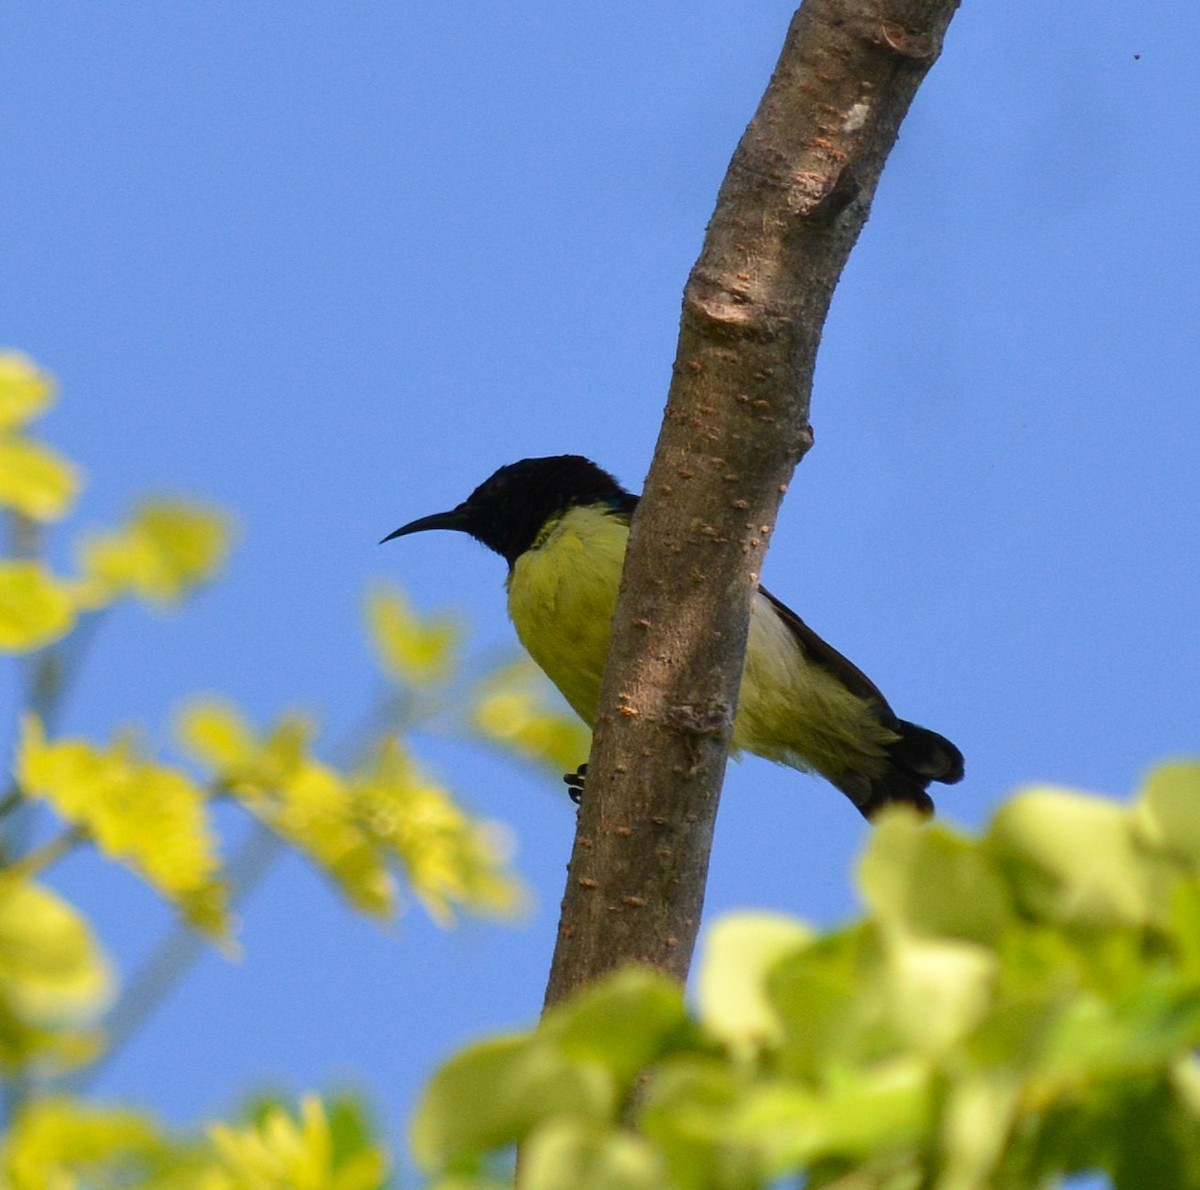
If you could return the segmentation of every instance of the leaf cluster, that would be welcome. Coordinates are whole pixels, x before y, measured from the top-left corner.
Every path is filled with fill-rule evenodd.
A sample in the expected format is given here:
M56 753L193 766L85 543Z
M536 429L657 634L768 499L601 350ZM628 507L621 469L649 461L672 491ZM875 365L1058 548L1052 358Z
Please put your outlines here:
M23 1108L0 1147L0 1184L8 1190L205 1190L383 1190L390 1166L386 1155L371 1138L373 1127L356 1098L341 1094L324 1103L309 1095L293 1106L274 1096L256 1103L235 1123L214 1123L197 1135L170 1132L150 1113L88 1105L69 1097L44 1098Z
M629 968L556 1008L532 1031L482 1042L453 1057L433 1078L413 1123L414 1152L440 1188L483 1186L500 1150L520 1143L522 1190L652 1188L747 1190L799 1176L807 1187L978 1189L1045 1187L1072 1173L1104 1170L1119 1187L1193 1187L1200 1181L1200 843L1200 763L1175 763L1156 769L1130 805L1056 788L1029 789L1005 804L979 839L895 810L874 831L858 872L867 911L860 921L823 935L787 918L753 915L728 918L711 929L691 1013L677 988L651 969Z
M460 668L461 624L446 616L423 617L395 587L378 587L366 597L367 633L387 681L376 706L335 762L320 754L314 725L290 711L259 729L226 697L193 697L176 713L176 755L159 754L138 727L118 727L106 743L58 732L64 701L97 627L120 605L132 602L172 611L216 579L231 549L233 520L225 513L189 499L144 501L120 527L78 535L65 574L48 565L46 528L69 515L83 487L81 469L36 437L33 423L53 406L56 384L31 359L15 352L0 352L0 508L8 522L8 551L0 560L0 652L12 655L24 703L7 792L0 791L0 1063L9 1127L0 1161L0 1188L62 1190L85 1186L197 1187L201 1190L370 1190L383 1182L385 1165L365 1126L350 1158L340 1137L352 1107L308 1099L294 1112L279 1103L245 1126L214 1126L203 1139L172 1137L145 1113L91 1105L70 1094L133 1028L148 1000L166 994L183 973L182 966L138 972L126 994L85 915L38 879L73 850L90 848L134 873L176 910L177 932L199 934L235 955L233 904L248 892L255 864L240 861L292 848L323 874L351 909L382 920L398 912L402 886L443 926L465 913L512 918L526 903L504 831L472 814L414 755L409 735L442 712ZM572 748L570 768L587 752L586 736L524 671L501 667L478 676L458 702L467 708L451 728L527 762L562 772L558 754ZM240 808L254 823L242 852L227 860L214 811L220 803ZM505 699L520 701L500 729L488 708ZM195 954L164 944L161 954Z

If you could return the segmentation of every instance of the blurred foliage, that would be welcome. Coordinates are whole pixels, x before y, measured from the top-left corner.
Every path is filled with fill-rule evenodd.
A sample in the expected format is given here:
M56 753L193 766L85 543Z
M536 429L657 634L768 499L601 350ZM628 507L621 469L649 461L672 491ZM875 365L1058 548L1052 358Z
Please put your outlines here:
M57 521L70 510L80 487L80 476L75 467L46 445L25 433L26 424L50 410L55 398L55 386L50 376L41 370L27 357L15 352L0 352L0 507L8 507L36 521Z
M844 929L821 934L775 914L730 916L710 930L699 972L696 1011L688 1012L678 987L648 968L627 968L551 1010L535 1030L480 1042L453 1057L433 1078L411 1126L414 1153L436 1186L461 1190L487 1185L498 1150L522 1143L522 1190L673 1187L679 1190L743 1190L787 1184L860 1190L1026 1190L1086 1172L1104 1173L1120 1188L1200 1187L1200 764L1181 761L1155 769L1129 805L1054 787L1025 790L1002 807L979 839L891 810L871 836L858 872L867 914Z
M160 607L176 606L221 569L229 551L231 528L228 518L219 511L177 500L145 501L136 508L126 524L110 532L84 536L77 548L80 577L74 593L81 606L88 608L103 607L128 594Z
M199 1136L170 1132L148 1113L85 1104L69 1097L47 1097L22 1107L0 1149L0 1185L7 1190L293 1190L383 1190L390 1166L385 1154L371 1138L375 1128L353 1096L335 1096L326 1104L308 1095L294 1108L276 1097L257 1102L234 1123L213 1123Z
M93 1025L112 997L113 981L110 966L82 915L53 892L20 874L0 879L0 1069L9 1074L32 1068L52 1072L95 1056L101 1041Z
M0 560L0 652L24 652L40 648L64 636L75 624L76 610L68 589L40 563L20 560Z
M387 1181L387 1164L364 1112L353 1098L305 1098L296 1109L272 1099L239 1123L212 1125L203 1136L176 1136L143 1112L97 1106L61 1091L66 1071L81 1086L89 1068L106 1056L106 1025L122 1018L121 987L85 916L36 879L70 852L87 847L129 868L176 910L177 930L199 931L234 955L232 903L247 890L223 855L212 809L220 801L240 808L258 824L249 846L274 839L303 855L353 910L383 919L399 911L402 887L443 926L466 914L511 917L526 905L526 892L510 866L512 844L500 826L476 818L412 755L411 729L467 700L467 717L446 717L468 739L502 744L513 758L562 772L586 757L587 737L541 692L525 711L525 739L512 745L476 724L476 702L503 694L493 675L460 682L462 626L448 616L423 617L394 586L377 586L366 599L366 630L386 681L368 728L340 750L339 764L319 755L313 723L290 711L259 729L227 699L209 696L187 700L176 716L177 761L159 757L141 729L120 724L107 744L58 734L57 721L91 635L113 607L132 602L172 611L217 578L229 555L233 520L220 510L174 498L143 501L115 530L86 532L74 542L74 573L58 573L48 564L47 526L71 513L82 486L80 469L35 437L34 422L53 406L56 384L34 362L17 352L0 352L0 512L8 515L7 556L0 557L0 651L14 655L23 707L7 792L0 790L0 1076L6 1093L7 1129L0 1152L0 1190L72 1190L107 1186L148 1190L375 1190ZM138 994L166 995L183 971L156 972ZM511 688L528 700L531 688L525 674ZM577 746L562 763L567 735Z
M47 742L40 720L31 715L25 722L14 774L24 796L46 800L64 821L74 824L104 855L124 863L175 904L193 926L221 935L228 927L224 887L218 877L220 863L211 826L205 790L180 769L155 763L139 755L131 738L126 736L107 749L97 748L82 739Z
M557 697L549 689L542 673L530 658L523 658L486 676L477 688L471 702L474 728L495 744L532 762L548 767L555 775L574 771L590 750L590 733L581 720L556 713L551 704Z
M403 591L394 584L379 583L369 591L366 600L366 613L371 642L380 663L387 674L398 681L417 685L446 679L452 674L457 662L457 652L462 636L461 626L450 616L421 617L412 607Z

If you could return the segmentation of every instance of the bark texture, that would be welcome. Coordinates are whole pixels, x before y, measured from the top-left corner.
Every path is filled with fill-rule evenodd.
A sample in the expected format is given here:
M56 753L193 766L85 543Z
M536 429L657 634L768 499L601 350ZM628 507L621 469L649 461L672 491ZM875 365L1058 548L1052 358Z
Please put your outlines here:
M809 399L817 349L832 293L869 210L879 175L918 85L936 58L958 0L807 0L794 16L769 86L732 158L700 256L685 287L679 342L662 430L632 532L547 994L547 1006L581 984L629 961L647 962L684 980L695 942L746 642L750 602L778 508L795 466L811 444Z

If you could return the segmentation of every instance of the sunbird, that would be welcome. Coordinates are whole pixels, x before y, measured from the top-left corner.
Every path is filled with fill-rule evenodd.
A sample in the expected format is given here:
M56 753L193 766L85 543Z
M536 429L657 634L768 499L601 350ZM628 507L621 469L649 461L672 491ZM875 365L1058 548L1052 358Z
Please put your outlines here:
M466 532L506 560L508 611L522 645L588 726L594 726L632 514L639 500L593 462L577 454L525 459L500 468L453 509L414 520L389 534L383 541L433 529ZM928 815L934 809L926 787L934 781L952 785L964 776L962 752L943 736L897 717L877 687L853 664L823 640L792 611L760 585L753 598L747 648L732 736L732 753L746 751L803 771L815 771L841 790L868 819L889 803L905 803ZM569 785L582 785L582 775L566 776Z

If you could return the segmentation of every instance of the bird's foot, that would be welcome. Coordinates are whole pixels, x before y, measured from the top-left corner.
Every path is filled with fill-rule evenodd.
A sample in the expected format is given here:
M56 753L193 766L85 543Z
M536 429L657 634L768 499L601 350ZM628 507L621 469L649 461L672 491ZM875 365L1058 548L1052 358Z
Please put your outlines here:
M563 775L563 781L567 785L570 798L576 805L580 805L585 786L586 776L588 767L587 763L582 763L575 772Z

